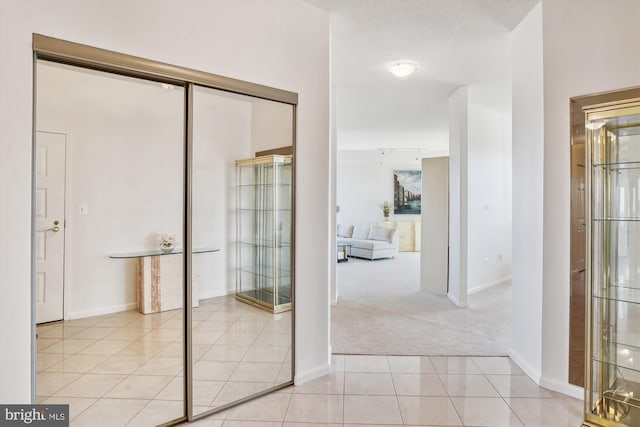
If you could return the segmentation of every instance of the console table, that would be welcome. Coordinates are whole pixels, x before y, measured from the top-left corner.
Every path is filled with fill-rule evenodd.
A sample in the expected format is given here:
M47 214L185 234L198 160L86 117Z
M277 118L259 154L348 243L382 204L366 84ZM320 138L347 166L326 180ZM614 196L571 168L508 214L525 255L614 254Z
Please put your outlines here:
M137 258L137 296L138 312L145 314L155 313L168 310L182 308L184 299L183 294L183 268L182 257L176 256L184 253L181 249L177 249L168 253L157 250L118 254L112 254L108 258L117 259L128 259ZM198 289L197 282L193 280L192 287L192 305L196 308L199 304ZM200 248L192 250L193 254L200 254L218 252L218 248Z

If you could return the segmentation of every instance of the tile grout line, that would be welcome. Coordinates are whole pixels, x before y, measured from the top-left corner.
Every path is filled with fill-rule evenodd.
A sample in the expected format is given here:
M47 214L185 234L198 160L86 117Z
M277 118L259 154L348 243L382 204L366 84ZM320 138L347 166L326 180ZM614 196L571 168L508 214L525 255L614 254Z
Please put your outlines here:
M403 416L398 394L396 387L395 380L391 367L390 361L388 356L384 356L387 363L387 365L389 369L389 373L394 391L396 402L400 416L401 423L404 427L405 421Z

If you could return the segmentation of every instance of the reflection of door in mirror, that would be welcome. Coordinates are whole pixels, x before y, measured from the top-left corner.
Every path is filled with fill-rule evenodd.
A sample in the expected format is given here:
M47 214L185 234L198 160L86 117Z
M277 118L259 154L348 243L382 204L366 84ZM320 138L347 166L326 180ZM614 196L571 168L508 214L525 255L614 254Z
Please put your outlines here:
M36 323L42 323L62 320L63 314L65 220L65 168L66 134L46 132L36 132L35 191L35 260L36 264L35 287Z
M158 252L157 234L172 233L178 246L183 242L184 134L184 89L158 83L43 61L37 61L36 102L36 129L48 132L37 132L34 168L36 173L35 210L37 323L55 321L37 325L36 393L41 403L69 403L72 423L95 425L95 420L108 414L108 425L119 426L129 424L155 425L184 416L183 303L176 308L145 315L137 311L139 258L110 258L113 254ZM156 285L176 266L179 271L173 278L178 301L182 301L182 254L176 254L148 257ZM50 315L48 307L57 293L56 312ZM52 289L54 273L58 278L60 291ZM62 308L62 274L64 270L64 314Z
M236 201L242 191L236 184L236 160L253 157L255 152L293 145L293 109L291 105L195 86L194 90L192 224L194 249L205 246L226 248L208 261L194 253L192 266L197 273L200 306L194 307L192 328L193 350L194 414L211 412L240 399L261 393L292 381L292 312L275 313L235 300L238 262L235 257L238 250L254 253L256 241L247 244L238 237L240 232L236 209ZM289 244L281 250L292 251L293 245ZM268 273L268 267L264 265L263 273Z

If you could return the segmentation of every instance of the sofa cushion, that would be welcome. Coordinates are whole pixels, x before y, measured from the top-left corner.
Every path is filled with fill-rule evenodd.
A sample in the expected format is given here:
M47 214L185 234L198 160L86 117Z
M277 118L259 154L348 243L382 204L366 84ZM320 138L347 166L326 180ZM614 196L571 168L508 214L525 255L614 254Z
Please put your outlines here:
M385 249L392 249L396 247L393 244L386 241L370 240L352 240L351 244L353 248L371 250L371 251Z
M391 243L393 242L393 238L396 232L396 229L392 228L377 226L372 226L368 238L369 240L384 241Z
M353 230L352 237L355 239L359 239L364 240L368 238L370 231L370 226L355 226Z
M338 227L337 232L337 236L340 237L351 238L354 230L354 226L352 225L348 226L340 224Z
M337 237L337 244L345 244L349 245L353 243L354 239L350 238L341 237Z

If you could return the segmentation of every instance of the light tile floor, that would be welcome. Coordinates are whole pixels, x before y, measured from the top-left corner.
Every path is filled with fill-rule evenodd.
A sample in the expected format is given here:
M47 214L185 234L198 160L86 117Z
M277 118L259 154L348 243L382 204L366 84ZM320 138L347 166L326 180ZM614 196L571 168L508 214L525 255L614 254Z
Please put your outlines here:
M37 365L36 390L38 403L70 403L71 426L143 426L155 425L183 415L183 314L181 309L145 315L133 310L119 313L41 325L37 326ZM194 414L200 413L291 380L291 312L272 314L240 302L231 297L205 299L193 310Z
M366 356L360 355L333 355L331 375L300 386L292 387L228 410L192 424L199 427L323 427L432 426L579 427L581 423L582 401L538 387L507 357Z
M472 426L579 427L581 423L582 402L538 387L507 357L378 356L356 355L334 355L330 375L300 386L290 387L191 424L200 427L359 427L383 426ZM130 311L116 314L38 326L37 390L39 403L70 403L72 426L153 426L182 415L182 361L181 312L177 311L146 315ZM228 298L205 301L194 313L195 407L196 413L220 406L289 379L290 314L273 315Z

